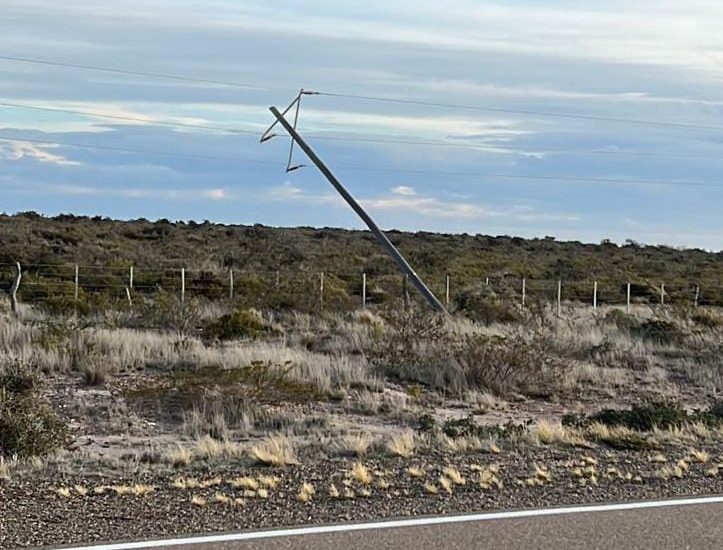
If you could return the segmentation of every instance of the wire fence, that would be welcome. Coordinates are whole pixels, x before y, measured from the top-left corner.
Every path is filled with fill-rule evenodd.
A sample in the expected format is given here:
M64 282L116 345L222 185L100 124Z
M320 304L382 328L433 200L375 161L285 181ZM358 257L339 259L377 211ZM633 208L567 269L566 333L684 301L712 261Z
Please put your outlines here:
M213 301L233 301L246 306L306 309L352 309L402 300L420 299L405 277L396 273L354 272L341 273L301 270L278 270L208 269L183 267L82 265L70 264L24 264L17 297L21 303L53 305L60 309L81 303L102 305L125 304L151 299L160 292L177 296L179 300L202 299ZM509 274L484 275L454 274L443 276L421 273L422 278L445 305L452 308L461 307L476 297L492 299L526 308L536 304L586 304L592 307L607 305L630 307L636 304L694 306L723 306L723 286L703 286L694 281L664 283L632 277L625 281L613 278L557 279L528 278ZM10 292L17 275L16 264L0 264L0 290Z

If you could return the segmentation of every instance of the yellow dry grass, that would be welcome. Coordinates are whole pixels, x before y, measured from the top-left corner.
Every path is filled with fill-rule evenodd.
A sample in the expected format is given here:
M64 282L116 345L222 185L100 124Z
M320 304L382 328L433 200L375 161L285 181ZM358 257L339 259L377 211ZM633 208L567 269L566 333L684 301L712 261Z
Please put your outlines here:
M315 490L312 484L304 482L301 487L297 496L298 500L305 503L310 501L315 493Z
M281 435L271 436L251 447L249 452L252 459L258 463L266 466L281 467L291 464L297 464L296 452L293 444L289 438Z
M391 454L405 458L411 457L414 453L416 448L416 440L413 432L409 431L404 431L393 435L387 443L387 448Z
M372 475L370 471L363 464L359 463L355 463L349 473L352 479L353 479L362 485L368 485L372 479Z

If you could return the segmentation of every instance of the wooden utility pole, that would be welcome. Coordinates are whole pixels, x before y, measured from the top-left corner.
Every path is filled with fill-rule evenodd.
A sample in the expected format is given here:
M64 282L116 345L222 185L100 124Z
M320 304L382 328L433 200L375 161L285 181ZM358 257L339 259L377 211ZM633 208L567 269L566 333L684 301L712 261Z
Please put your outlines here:
M278 110L276 107L270 107L270 111L291 137L349 205L364 222L372 233L392 258L402 272L408 275L417 289L425 298L432 308L440 312L447 312L444 306L413 269L402 255L381 230L370 216L344 187L329 169Z

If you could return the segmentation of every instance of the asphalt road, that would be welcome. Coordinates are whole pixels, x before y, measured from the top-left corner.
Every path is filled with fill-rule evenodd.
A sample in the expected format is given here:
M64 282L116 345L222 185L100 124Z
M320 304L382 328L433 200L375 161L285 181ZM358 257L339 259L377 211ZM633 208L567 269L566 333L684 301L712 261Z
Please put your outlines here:
M555 509L410 519L375 523L325 526L205 536L131 543L121 543L88 547L83 550L132 550L158 548L181 550L274 550L278 549L357 550L398 548L427 549L464 549L575 550L672 549L723 550L723 496L710 498Z

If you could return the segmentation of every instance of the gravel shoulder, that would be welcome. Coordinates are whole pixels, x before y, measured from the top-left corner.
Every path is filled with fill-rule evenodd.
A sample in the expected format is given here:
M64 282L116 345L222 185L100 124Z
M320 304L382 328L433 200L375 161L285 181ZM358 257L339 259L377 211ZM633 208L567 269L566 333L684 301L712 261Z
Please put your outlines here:
M152 468L134 475L104 475L91 469L58 468L0 483L0 548L51 546L213 532L424 515L648 499L723 493L723 448L713 445L703 449L711 456L705 464L691 459L689 449L678 447L652 452L554 447L525 448L499 453L451 454L429 452L407 458L372 455L359 459L342 458L324 459L281 468L251 467L241 461L227 462L183 472L153 472ZM266 493L233 486L240 476L268 483ZM364 482L350 474L355 463L363 463L370 478ZM661 470L680 464L686 462L678 477L662 478ZM304 503L298 497L305 483L313 487L313 495ZM193 480L197 486L179 488L178 479ZM410 466L425 471L422 477L413 477L409 472ZM429 492L432 484L438 493Z

